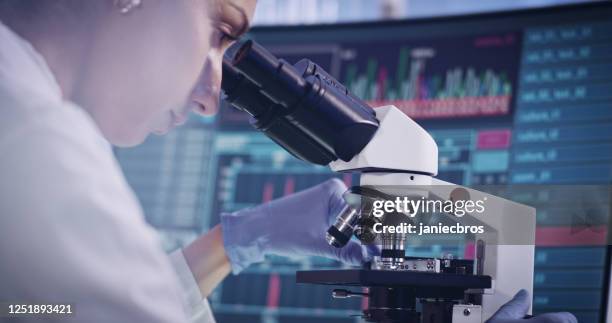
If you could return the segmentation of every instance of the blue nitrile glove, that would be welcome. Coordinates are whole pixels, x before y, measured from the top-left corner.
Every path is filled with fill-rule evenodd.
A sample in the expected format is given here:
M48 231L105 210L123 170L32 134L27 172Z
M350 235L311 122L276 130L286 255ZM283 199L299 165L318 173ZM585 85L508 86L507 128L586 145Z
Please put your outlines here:
M529 308L530 302L529 293L525 290L520 290L512 299L501 307L486 323L577 323L576 317L572 314L567 312L551 313L542 314L531 318L525 319L524 318Z
M336 259L352 265L360 265L369 258L365 247L356 241L350 241L344 248L336 248L328 245L325 238L326 232L330 225L335 221L335 217L345 204L342 195L348 188L338 179L332 179L316 186L292 195L275 200L255 207L221 215L221 223L225 250L231 264L232 270L235 274L254 263L263 261L265 255L272 254L284 256L321 256Z

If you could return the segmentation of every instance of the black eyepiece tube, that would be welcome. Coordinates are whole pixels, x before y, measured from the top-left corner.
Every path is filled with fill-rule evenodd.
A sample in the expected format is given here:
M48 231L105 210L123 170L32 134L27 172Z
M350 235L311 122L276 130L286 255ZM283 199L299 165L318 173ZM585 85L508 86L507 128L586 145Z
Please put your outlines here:
M235 107L248 113L254 117L259 117L269 110L275 103L272 101L261 92L258 87L249 80L232 65L230 58L224 57L222 65L222 88L226 96L224 99Z
M303 160L317 164L326 165L338 159L348 161L361 151L370 140L378 128L378 121L372 108L349 92L345 87L314 63L304 60L294 66L281 59L277 58L263 47L249 39L241 45L232 59L223 59L223 69L222 88L226 95L226 100L238 109L246 111L252 116L251 123L257 130L261 131L293 155Z
M249 78L259 85L263 91L278 103L287 108L292 106L303 96L306 91L306 83L303 77L293 66L286 62L278 59L263 47L249 39L242 45L234 57L233 65L245 74Z
M224 56L222 62L222 83L221 85L225 92L233 92L234 89L238 87L241 82L245 77L233 66L231 62L231 58Z

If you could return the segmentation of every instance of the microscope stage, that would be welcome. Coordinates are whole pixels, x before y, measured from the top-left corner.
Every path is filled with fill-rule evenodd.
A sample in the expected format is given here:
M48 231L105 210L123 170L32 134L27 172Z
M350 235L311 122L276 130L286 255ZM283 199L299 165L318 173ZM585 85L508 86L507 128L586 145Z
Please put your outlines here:
M482 289L491 288L491 277L449 273L438 273L384 270L356 269L341 269L339 270L322 270L300 271L296 271L296 282L301 283L331 285L372 287L391 287L400 288L407 287L418 288L468 290L466 289Z

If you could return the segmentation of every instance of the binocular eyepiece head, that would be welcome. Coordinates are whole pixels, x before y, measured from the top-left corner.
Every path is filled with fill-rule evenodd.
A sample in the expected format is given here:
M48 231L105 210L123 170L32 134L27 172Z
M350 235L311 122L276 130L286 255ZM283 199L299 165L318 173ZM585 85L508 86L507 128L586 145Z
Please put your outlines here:
M349 161L364 148L373 136L379 125L374 110L361 100L354 96L334 78L313 62L304 59L294 65L277 58L263 47L251 40L241 43L233 56L224 58L223 65L222 88L226 96L226 101L235 107L250 114L252 126L266 135L294 156L305 161L321 165L326 165L338 159Z

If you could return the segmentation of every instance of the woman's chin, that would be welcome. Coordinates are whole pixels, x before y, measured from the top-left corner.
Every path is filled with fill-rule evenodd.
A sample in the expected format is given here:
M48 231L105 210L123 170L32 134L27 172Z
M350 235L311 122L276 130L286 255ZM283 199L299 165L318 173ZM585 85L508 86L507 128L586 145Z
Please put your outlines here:
M141 134L133 133L123 133L119 134L118 133L110 135L105 135L106 139L114 146L124 148L133 147L138 145L144 142L148 136L148 133Z

